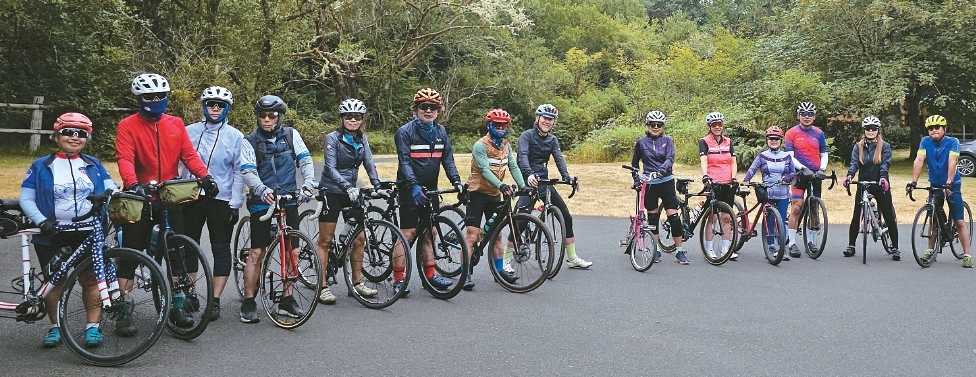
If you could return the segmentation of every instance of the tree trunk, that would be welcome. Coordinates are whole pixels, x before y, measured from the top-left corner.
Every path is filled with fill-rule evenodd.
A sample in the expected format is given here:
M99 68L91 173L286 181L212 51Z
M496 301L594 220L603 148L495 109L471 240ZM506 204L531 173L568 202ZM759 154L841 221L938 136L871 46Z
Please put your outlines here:
M909 161L913 161L916 157L921 138L926 135L924 124L922 122L920 110L920 89L918 85L912 85L905 97L903 104L905 122L909 129L909 136L910 148Z

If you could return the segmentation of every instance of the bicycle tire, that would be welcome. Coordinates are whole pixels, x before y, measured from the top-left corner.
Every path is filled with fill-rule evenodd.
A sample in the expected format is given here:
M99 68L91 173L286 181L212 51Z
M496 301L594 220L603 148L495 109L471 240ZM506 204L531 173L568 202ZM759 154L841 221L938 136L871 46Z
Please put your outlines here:
M676 249L676 245L673 234L671 230L670 223L668 222L666 212L660 215L658 227L659 231L657 242L660 250L666 253L673 253ZM688 219L684 218L682 220L682 224L688 224ZM683 237L683 235L679 235L679 237Z
M542 220L530 214L515 213L508 217L503 217L500 222L496 222L495 228L491 232L485 252L489 263L486 263L496 282L509 291L517 293L526 293L536 289L543 284L548 277L555 251L551 233ZM503 279L490 261L494 258L495 242L501 241L507 246L508 239L514 239L515 243L511 258L505 261L515 271L516 281L511 283Z
M99 322L103 337L101 346L93 348L85 347L85 337L87 320L85 308L86 301L83 296L80 284L75 284L82 273L93 272L93 261L90 257L83 261L71 271L65 279L58 306L58 323L64 342L73 353L87 363L98 366L118 366L129 362L141 356L153 346L164 331L163 328L168 321L171 293L167 278L161 267L147 255L134 249L120 247L106 250L102 253L107 265L117 265L117 261L124 258L135 266L135 271L139 272L133 280L133 286L128 291L128 300L121 298L112 300L111 308L103 308ZM137 330L132 337L124 337L116 334L115 329L124 312L127 300L130 310L128 315ZM101 299L97 299L87 305L101 306ZM116 292L110 291L110 295Z
M394 245L398 242L406 244L406 239L398 227L389 222L381 220L368 220L366 227L351 235L353 240L357 239L360 235L364 236L363 257L360 282L377 291L375 295L368 297L362 295L354 286L352 273L353 269L352 264L354 256L352 250L352 241L345 252L346 257L343 266L345 281L350 293L360 304L372 309L381 309L391 305L404 295L404 290L396 290L393 274L394 257L402 259L398 265L409 266L411 262L409 252L404 252L402 256L394 256ZM405 269L403 281L409 282L409 275L412 269Z
M565 225L565 220L559 208L553 205L548 208L548 215L544 220L552 235L556 254L554 258L552 267L548 277L550 279L554 278L560 271L566 256L567 239Z
M235 229L233 247L232 251L233 255L233 262L232 266L235 284L241 301L245 295L244 292L243 277L248 255L250 251L251 237L249 216L244 216L238 223Z
M802 223L800 227L804 232L802 240L806 254L812 259L818 259L822 254L825 247L829 225L826 208L823 202L820 198L812 196L808 198L808 205L804 214L801 219ZM814 242L815 249L811 249L810 242L807 242L807 236L806 232L810 232L814 232Z
M380 220L384 220L394 224L395 226L399 226L398 223L399 219L395 212L390 213L376 206L370 204L366 211L366 217L370 219Z
M738 237L735 222L735 214L730 206L726 203L719 201L715 201L709 205L706 205L699 227L699 239L703 257L709 264L716 265L722 265L730 259L732 254L732 245L734 245ZM719 215L724 214L730 217L730 221L731 229L727 230L722 229L721 221L712 221L713 228L708 229L708 216L712 216L715 211ZM722 234L726 232L730 233L730 240L729 248L725 249L722 245L721 239L716 244L714 237ZM711 245L711 254L706 246L706 237L708 233L714 236Z
M880 237L882 245L887 254L892 255L895 249L895 244L891 238L889 225L884 221L883 216L879 216L877 220L880 227L886 231L882 232ZM893 210L892 213L895 220L893 226L897 226L897 214Z
M958 234L958 230L953 230L953 236L948 243L952 254L958 259L962 259L964 256L961 244L961 240ZM963 211L964 221L966 224L970 234L970 243L972 243L972 238L971 236L972 232L971 228L972 224L972 214L968 204L969 203L963 202ZM955 226L954 222L950 222L951 226Z
M747 228L745 222L748 220L743 216L738 216L745 212L745 208L741 202L738 196L734 199L734 208L736 216L736 226L737 232L742 232L744 232ZM746 240L746 237L741 236L741 233L739 235L735 244L733 244L732 251L736 252L740 251Z
M775 266L779 264L782 260L786 251L785 247L786 239L785 225L779 212L771 206L766 206L764 210L762 229L762 242L764 253L769 263ZM774 244L769 243L769 237L773 237Z
M873 213L869 205L862 206L861 223L862 229L869 231L862 234L862 264L866 264L867 246L868 238L873 236L869 233L874 231L871 217L873 217Z
M635 235L631 240L628 246L632 267L639 272L646 272L655 262L655 257L658 245L649 229L639 229L639 235Z
M441 277L450 280L451 284L445 288L436 288L431 283L425 272L424 264L427 259L424 250L425 242L431 242L431 236L433 236L432 244L434 264L443 264L440 270L460 270L468 265L468 258L469 252L467 242L446 242L445 238L465 240L464 235L454 222L442 216L436 216L430 226L417 229L417 238L415 250L416 254L415 259L423 287L433 296L440 299L450 299L456 296L462 290L464 282L468 278L468 274L458 274L452 277ZM434 234L429 234L433 230Z
M438 216L442 216L455 223L462 232L459 234L457 239L453 238L453 234L448 237L444 239L449 242L458 242L467 243L466 236L466 225L464 224L465 214L460 208L449 206L441 206L438 212ZM435 265L435 271L443 276L450 277L455 277L463 271L459 268L453 268L455 264L445 264L439 263Z
M199 245L192 239L185 235L173 234L167 237L166 241L169 252L167 257L163 259L165 263L160 266L174 279L170 281L172 285L171 290L174 295L182 293L185 297L183 311L193 319L194 325L185 328L176 326L171 322L167 321L167 329L174 337L184 340L191 340L201 335L208 326L213 309L214 295L214 287L212 270ZM196 263L197 272L195 276L187 271L187 267ZM196 300L191 299L195 294Z
M937 230L933 233L932 229L938 229L937 221L933 215L933 207L928 204L924 204L917 212L913 222L911 238L913 253L916 261L921 267L926 268L932 265L937 258L939 252L941 242L940 237L941 232ZM923 261L922 257L928 248L928 239L935 237L932 255L927 261Z
M289 257L280 250L283 246L278 238L274 238L271 244L267 249L263 258L260 276L261 285L260 292L265 310L270 319L276 326L287 329L294 329L307 322L313 313L318 303L317 298L320 288L318 272L322 270L318 252L310 253L307 262L312 264L309 268L317 274L313 276L306 276L315 283L311 289L303 284L287 283L288 278L282 276L283 264L287 266L291 263L282 260L282 256ZM297 317L280 313L279 308L282 299L289 296L293 297L298 307L306 311ZM291 247L300 249L314 244L300 231L288 230L284 235L301 244ZM295 254L297 268L301 268L297 253ZM298 279L298 271L289 271L288 273L296 273L295 277L289 279ZM286 295L290 285L292 295Z
M300 250L299 259L308 262L308 253L317 253L317 249L316 244L319 236L318 219L315 215L315 210L311 209L307 209L300 214L299 221L299 231L308 237L313 243L311 248L306 248L304 247ZM299 278L304 285L310 289L314 288L314 283L309 280L305 269L301 269L299 272Z

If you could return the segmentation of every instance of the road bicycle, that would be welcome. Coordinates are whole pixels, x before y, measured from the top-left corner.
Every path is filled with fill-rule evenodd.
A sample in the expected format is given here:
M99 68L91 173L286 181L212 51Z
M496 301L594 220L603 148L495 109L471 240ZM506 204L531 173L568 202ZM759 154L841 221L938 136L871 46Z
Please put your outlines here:
M888 225L880 216L874 196L868 192L873 189L882 188L878 181L851 181L850 184L856 185L860 186L860 201L858 205L861 207L861 215L859 221L859 232L862 236L862 264L866 264L866 254L868 237L872 238L875 243L881 241L884 249L889 255L893 253L894 247L890 234L888 232ZM846 187L848 196L852 196L850 186Z
M386 204L384 208L376 205L371 204L367 209L367 217L375 219L380 219L388 221L399 227L399 219L398 212L399 206L398 199L399 189L394 181L386 180L381 180L380 184L377 188L383 190L390 190L390 196L385 198ZM465 211L459 208L464 205L461 200L456 203L442 203L439 207L437 214L445 217L454 222L459 228L463 230L465 226L464 222L465 216Z
M699 237L700 245L704 259L712 265L721 265L728 261L732 254L732 245L736 244L738 235L733 222L735 215L732 209L727 203L713 199L713 188L724 184L713 183L704 187L700 192L692 194L688 192L688 186L693 179L676 178L676 191L684 197L679 199L679 214L684 230L681 236L683 241L687 241L694 236L694 228L699 227ZM676 249L670 225L665 216L661 216L659 223L658 247L665 252L672 252ZM694 209L690 208L689 201L693 197L704 197ZM729 247L724 246L725 237L728 237ZM730 185L737 188L737 184L733 181Z
M806 254L812 259L818 259L822 254L827 241L828 221L826 207L821 198L813 194L814 181L821 182L827 179L832 180L828 190L832 189L837 181L836 173L832 169L831 176L826 176L824 172L815 172L805 169L798 174L807 177L809 183L804 192L804 198L797 222L797 233L796 237L802 239ZM811 242L807 235L808 231L813 235ZM788 220L792 211L788 211Z
M112 248L105 246L105 224L108 218L106 209L112 193L110 189L103 194L88 196L93 206L88 213L71 219L72 223L60 223L54 227L61 231L90 229L91 233L77 249L63 248L44 268L51 278L44 282L43 274L31 266L30 237L41 232L22 212L18 200L0 200L0 237L20 235L23 265L22 276L14 279L11 284L15 292L2 292L21 296L22 302L0 302L0 312L13 312L13 318L20 322L32 323L45 318L49 310L57 310L57 319L62 339L73 353L87 363L99 366L115 366L127 363L141 356L155 344L168 321L171 292L168 284L158 284L167 280L160 266L145 254L134 249L118 247ZM87 347L85 339L89 318L88 311L100 311L98 323L102 333L102 343L96 347ZM120 286L116 269L122 258L133 265L137 274L130 287ZM43 298L63 282L57 308L47 308ZM134 333L121 335L115 332L116 324L124 319L136 328Z
M777 265L782 261L785 250L785 244L787 239L784 220L777 209L768 202L767 189L782 183L757 183L749 182L744 186L753 187L758 201L751 207L737 213L735 222L740 245L752 238L758 236L756 228L762 219L762 246L768 262L773 265ZM749 194L749 190L737 190L737 196L742 197L744 204ZM750 223L749 214L755 210L756 214Z
M626 248L625 253L629 255L633 268L639 272L643 272L649 269L656 261L656 254L658 254L658 243L654 238L652 230L655 226L647 223L647 221L644 210L644 199L646 188L648 184L649 177L641 176L639 184L635 189L637 190L635 205L635 214L630 217L630 226L626 238L620 241L620 246ZM638 170L628 165L623 165L623 168L629 170L632 174L636 176Z
M933 184L928 187L916 187L915 190L923 190L928 191L928 196L925 204L920 207L914 219L911 236L913 253L918 264L923 268L931 266L942 252L947 244L953 255L958 259L962 259L964 255L960 242L959 236L953 220L949 219L944 210L943 206L945 199L945 189L951 189L951 186ZM972 240L972 213L968 203L963 202L963 213L964 219L969 229L970 240ZM908 194L912 201L916 201L913 196L913 191L909 189ZM929 257L925 258L926 253Z
M551 270L548 277L550 279L554 278L560 270L565 258L566 248L566 238L565 219L560 209L551 203L551 191L555 189L554 185L568 185L572 187L572 191L566 198L571 199L579 189L578 181L575 176L569 181L563 181L555 179L540 180L537 185L537 197L543 201L541 205L533 209L532 213L540 219L548 228L552 234L556 256L553 261Z
M397 242L406 245L407 241L397 226L385 220L367 218L364 211L368 206L370 199L386 199L391 193L387 190L378 190L362 189L355 205L341 208L345 223L345 228L330 244L328 252L328 262L325 269L326 281L329 286L337 284L336 274L341 265L344 272L344 278L349 294L364 306L374 309L381 309L391 305L404 295L404 291L395 289L393 271L394 261L397 265L409 266L411 262L410 252L395 256L394 247ZM318 204L316 209L303 211L300 217L300 231L308 236L313 242L317 242L319 235L318 218L326 201L324 197L317 195ZM360 281L369 288L378 292L366 297L353 287ZM362 242L363 254L360 259L353 251L355 244ZM408 283L411 269L404 269L404 284ZM360 271L361 278L355 282L353 274L356 269ZM303 252L298 258L306 258L307 254ZM303 282L308 279L303 276Z
M527 191L523 189L516 191L510 196L503 193L502 201L490 216L481 232L480 239L474 243L471 264L472 271L484 255L486 249L491 252L488 265L494 280L507 290L517 293L525 293L530 292L541 286L550 275L555 251L552 234L541 219L530 214L513 212L511 201L515 196L533 195L534 190ZM508 272L514 279L510 280L505 276L501 275L499 270L489 262L499 258L504 258L502 269ZM505 258L503 250L510 244L512 249L510 257Z

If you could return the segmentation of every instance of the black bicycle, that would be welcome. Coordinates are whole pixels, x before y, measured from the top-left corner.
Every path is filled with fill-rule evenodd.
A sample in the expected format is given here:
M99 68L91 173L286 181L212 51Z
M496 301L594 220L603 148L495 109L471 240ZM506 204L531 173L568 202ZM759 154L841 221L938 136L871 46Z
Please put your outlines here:
M810 182L805 190L803 203L797 221L797 233L796 237L802 239L806 254L812 259L817 259L823 253L827 238L828 222L826 207L822 199L813 194L814 181L821 182L827 179L832 180L828 190L832 189L837 181L836 173L832 169L831 176L826 176L824 172L819 171L815 172L804 169L797 175L806 177ZM813 234L812 241L807 237L807 233ZM788 211L788 220L792 211Z
M552 204L551 199L551 191L555 189L554 185L568 185L572 187L572 191L566 198L571 199L579 189L578 181L575 176L569 181L563 181L555 179L543 180L538 181L536 195L544 202L538 207L533 209L532 214L538 217L549 229L552 235L556 255L551 268L548 278L552 279L558 274L565 258L566 248L566 233L564 216L559 208Z
M945 190L952 186L932 184L928 187L916 187L915 189L928 191L928 196L926 202L918 211L913 222L911 238L914 257L922 268L931 266L942 252L945 246L948 245L953 255L958 259L962 259L964 255L957 230L953 221L947 216L943 207L945 199ZM968 203L963 202L963 215L969 229L970 240L972 240L972 213ZM908 193L911 200L915 201L911 189Z
M882 187L878 181L851 181L850 184L862 186L861 195L858 205L861 207L861 215L859 221L859 232L862 236L862 264L866 264L866 258L867 242L870 237L875 242L881 241L884 249L889 255L893 253L894 247L890 234L888 232L888 226L878 212L877 204L873 195L869 193L869 190ZM850 186L846 186L847 194L851 196Z

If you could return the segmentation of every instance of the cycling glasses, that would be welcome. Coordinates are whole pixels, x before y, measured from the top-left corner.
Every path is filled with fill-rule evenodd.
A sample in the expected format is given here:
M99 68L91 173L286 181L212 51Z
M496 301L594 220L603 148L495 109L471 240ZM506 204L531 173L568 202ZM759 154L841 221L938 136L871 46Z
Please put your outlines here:
M881 128L874 126L870 126L863 129L866 131L870 131L875 132L879 130Z
M140 97L143 101L148 102L155 102L163 100L167 98L167 93L165 92L159 92L157 93L147 93L140 95Z
M650 122L652 123L647 123L647 125L648 127L657 129L665 127L664 126L664 124L659 122Z
M782 138L774 136L772 137L767 137L766 139L769 141L782 141Z
M419 109L423 111L438 111L440 108L440 106L436 104L430 103L423 103L418 106L418 110Z
M935 126L930 126L926 127L927 131L930 132L934 130L935 130L939 129L943 127L942 125L933 125Z
M816 115L816 112L814 111L801 111L797 113L799 116L808 117L812 117Z
M277 119L279 115L277 112L261 112L263 113L259 113L258 117L262 119Z
M90 135L88 131L82 129L70 128L63 128L57 132L62 136L73 137L78 137L84 139L88 139Z
M364 114L360 113L347 113L342 115L343 120L353 120L360 121L364 119Z
M223 109L228 105L224 102L220 101L210 101L206 102L206 107L211 108Z

